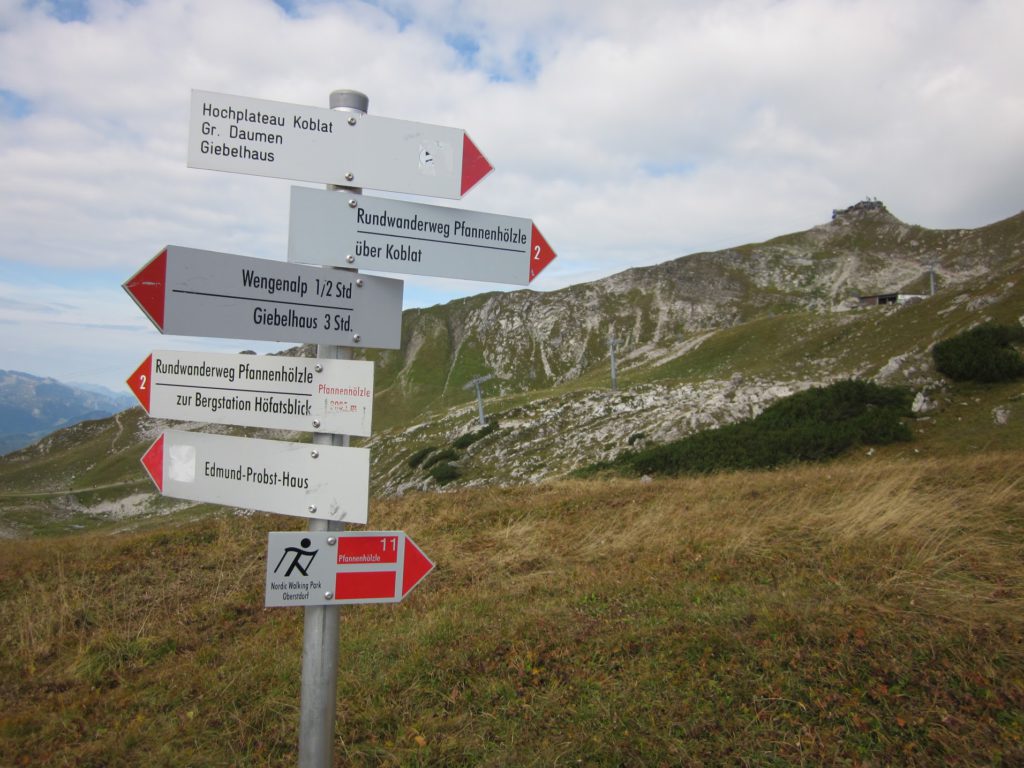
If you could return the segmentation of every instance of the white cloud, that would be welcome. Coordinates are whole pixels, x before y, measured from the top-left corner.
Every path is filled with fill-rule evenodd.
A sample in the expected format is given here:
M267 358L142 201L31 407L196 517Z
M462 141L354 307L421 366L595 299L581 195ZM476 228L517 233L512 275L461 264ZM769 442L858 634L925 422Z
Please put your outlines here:
M462 202L445 204L533 218L560 256L535 284L543 290L692 252L763 239L826 221L830 210L875 195L906 221L933 227L979 226L1022 209L1019 180L1024 170L1024 100L1017 81L1024 68L1024 5L1014 0L675 0L522 2L441 0L309 1L231 0L200 2L96 0L53 16L47 3L0 3L0 260L24 281L33 264L51 270L46 278L70 292L80 269L111 276L112 290L166 243L282 260L287 238L288 182L185 168L189 90L195 88L325 107L330 90L345 86L366 92L374 114L465 127L497 169ZM431 303L493 286L423 280L412 282L406 296ZM5 344L0 367L21 359ZM105 333L93 332L82 343L105 344Z

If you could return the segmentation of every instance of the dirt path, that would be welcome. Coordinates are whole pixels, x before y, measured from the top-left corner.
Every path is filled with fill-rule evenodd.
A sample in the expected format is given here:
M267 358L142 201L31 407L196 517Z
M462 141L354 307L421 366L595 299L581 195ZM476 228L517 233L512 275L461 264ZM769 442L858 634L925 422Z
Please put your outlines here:
M120 411L114 415L115 422L117 426L117 432L112 441L111 448L111 453L116 452L117 448L117 443L124 431L124 429L121 418L124 411Z
M137 480L69 489L52 490L33 492L0 492L0 499L36 498L61 496L117 488L128 488L151 483L148 479Z

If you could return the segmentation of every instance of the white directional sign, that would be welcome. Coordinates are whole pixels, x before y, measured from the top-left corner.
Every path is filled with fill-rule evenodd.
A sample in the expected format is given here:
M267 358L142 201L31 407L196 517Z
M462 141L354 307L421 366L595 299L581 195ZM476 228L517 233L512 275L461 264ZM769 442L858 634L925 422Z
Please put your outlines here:
M269 532L266 578L265 605L269 607L296 607L301 606L400 602L435 566L403 531L291 532Z
M203 352L153 351L128 379L127 384L151 417L277 429L370 436L373 396L373 363L369 361L301 358Z
M399 280L175 246L168 246L122 286L163 334L327 344L354 347L395 349L400 346L403 283Z
M203 91L192 90L189 130L188 167L455 199L459 199L493 168L462 129Z
M532 221L527 219L361 195L293 186L291 198L288 261L428 276L527 285L555 258L555 254Z
M173 430L166 430L142 457L143 465L162 494L170 497L303 517L358 523L367 522L368 504L369 452L366 448L306 444Z

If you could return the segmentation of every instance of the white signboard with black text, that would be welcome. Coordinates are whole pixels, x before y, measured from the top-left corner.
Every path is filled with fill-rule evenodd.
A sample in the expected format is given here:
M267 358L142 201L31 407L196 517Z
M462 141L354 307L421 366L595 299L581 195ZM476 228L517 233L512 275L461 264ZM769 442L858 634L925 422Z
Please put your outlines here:
M520 285L527 285L555 258L555 254L532 221L528 219L342 192L293 187L291 197L288 261L408 274Z
M153 417L275 429L369 436L371 432L374 363L367 361L299 358L293 357L161 350L152 352L126 382L148 414Z
M226 94L192 90L189 128L188 167L455 199L459 199L493 168L463 130L461 129Z
M288 515L354 523L366 523L368 513L369 449L326 445L318 445L175 430L166 430L142 457L142 463L162 494L171 497Z

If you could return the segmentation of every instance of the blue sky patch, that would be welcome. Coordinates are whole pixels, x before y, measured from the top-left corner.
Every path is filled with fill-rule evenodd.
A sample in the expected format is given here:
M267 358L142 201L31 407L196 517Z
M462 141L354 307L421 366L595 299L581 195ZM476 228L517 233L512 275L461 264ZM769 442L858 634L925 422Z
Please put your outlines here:
M32 104L28 99L8 90L0 89L0 116L7 118L13 118L17 119L27 117L32 111Z
M476 39L467 34L461 33L452 35L446 35L444 39L446 44L457 53L462 64L468 68L475 68L477 65L477 55L480 49L479 44Z
M36 0L27 4L32 8L41 7L48 15L63 23L88 21L91 17L90 5L89 0Z
M297 9L295 0L273 0L275 5L276 5L284 11L286 15L292 18L298 18L299 14Z

